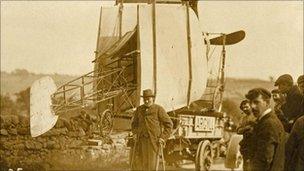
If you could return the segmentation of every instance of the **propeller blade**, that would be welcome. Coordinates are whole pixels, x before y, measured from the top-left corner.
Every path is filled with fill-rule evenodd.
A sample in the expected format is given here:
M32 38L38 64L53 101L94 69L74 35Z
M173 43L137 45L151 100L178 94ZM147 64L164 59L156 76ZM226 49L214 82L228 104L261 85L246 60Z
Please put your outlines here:
M235 44L241 41L245 38L245 32L242 30L228 34L226 34L225 46L226 45L230 45ZM220 37L216 37L209 40L211 45L223 45L224 37L225 36L218 36ZM206 44L207 44L206 40L205 43Z

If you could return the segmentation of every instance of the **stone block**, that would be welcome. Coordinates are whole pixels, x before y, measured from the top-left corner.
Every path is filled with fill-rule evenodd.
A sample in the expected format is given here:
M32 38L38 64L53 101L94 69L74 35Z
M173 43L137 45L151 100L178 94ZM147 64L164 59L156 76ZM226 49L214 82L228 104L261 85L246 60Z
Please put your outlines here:
M30 150L39 150L43 148L43 144L39 142L32 141L28 141L25 143L25 147Z
M19 123L19 119L17 115L0 115L1 128L8 128L14 126L15 126Z
M69 146L71 148L80 148L83 142L82 140L74 140L73 142L72 140Z
M103 141L101 140L93 139L89 139L88 141L88 145L98 146L102 145Z
M8 141L4 141L6 142L2 142L1 147L2 145L3 149L10 150L8 149L12 149L12 144L13 146L12 142Z
M71 137L78 137L78 132L72 131L67 134Z
M14 145L14 147L12 148L19 150L24 150L25 149L25 145L22 143L21 143Z
M27 116L25 116L19 115L19 122L21 123L19 123L22 127L26 127L25 128L30 126L30 118Z
M85 131L81 128L79 128L78 136L81 137L85 136L86 135Z
M30 131L29 127L17 127L17 133L20 135L30 135Z
M7 130L5 129L1 129L0 132L1 135L7 136L9 134Z
M8 130L9 134L13 135L17 135L18 133L17 134L17 129L15 128L11 128L9 129Z
M102 149L107 150L109 150L113 147L109 144L103 144L102 147Z
M46 142L46 148L49 149L54 149L56 144L56 142L54 141L50 141Z

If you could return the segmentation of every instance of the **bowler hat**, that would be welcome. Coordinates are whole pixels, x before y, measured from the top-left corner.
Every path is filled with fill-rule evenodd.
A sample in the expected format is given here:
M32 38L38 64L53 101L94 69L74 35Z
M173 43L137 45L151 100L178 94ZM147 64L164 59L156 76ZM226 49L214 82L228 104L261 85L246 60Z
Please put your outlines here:
M302 75L298 77L297 81L298 85L299 83L303 83L304 81L304 75Z
M293 84L293 80L292 76L288 74L283 74L285 75L281 75L275 82L275 86L277 86L282 83L286 83Z
M155 97L155 96L152 90L150 89L145 89L147 90L143 90L143 95L140 97Z

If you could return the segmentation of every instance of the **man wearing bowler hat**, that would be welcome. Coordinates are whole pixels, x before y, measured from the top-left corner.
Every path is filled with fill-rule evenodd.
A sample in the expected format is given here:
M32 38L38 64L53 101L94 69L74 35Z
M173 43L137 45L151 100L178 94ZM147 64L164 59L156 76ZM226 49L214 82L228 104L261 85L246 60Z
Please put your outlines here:
M172 131L173 124L169 116L161 105L154 104L154 100L155 96L151 89L147 89L143 91L143 96L144 104L140 106L136 109L132 123L132 131L136 138L137 143L136 144L136 151L135 151L139 161L135 162L140 165L136 167L136 169L145 170L156 170L157 160L159 150L160 147L165 145L165 142L169 137Z

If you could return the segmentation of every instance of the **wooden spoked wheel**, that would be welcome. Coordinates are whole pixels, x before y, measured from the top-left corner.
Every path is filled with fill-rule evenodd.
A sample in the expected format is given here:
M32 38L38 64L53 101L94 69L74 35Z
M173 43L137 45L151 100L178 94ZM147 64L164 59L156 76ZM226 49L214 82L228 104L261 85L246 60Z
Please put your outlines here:
M195 160L195 166L196 170L205 171L211 170L210 169L213 162L212 153L212 148L210 142L207 140L203 141L201 141L198 146L198 147Z
M100 120L100 127L102 134L107 135L111 133L113 129L113 114L111 110L110 109L106 109L102 114Z

